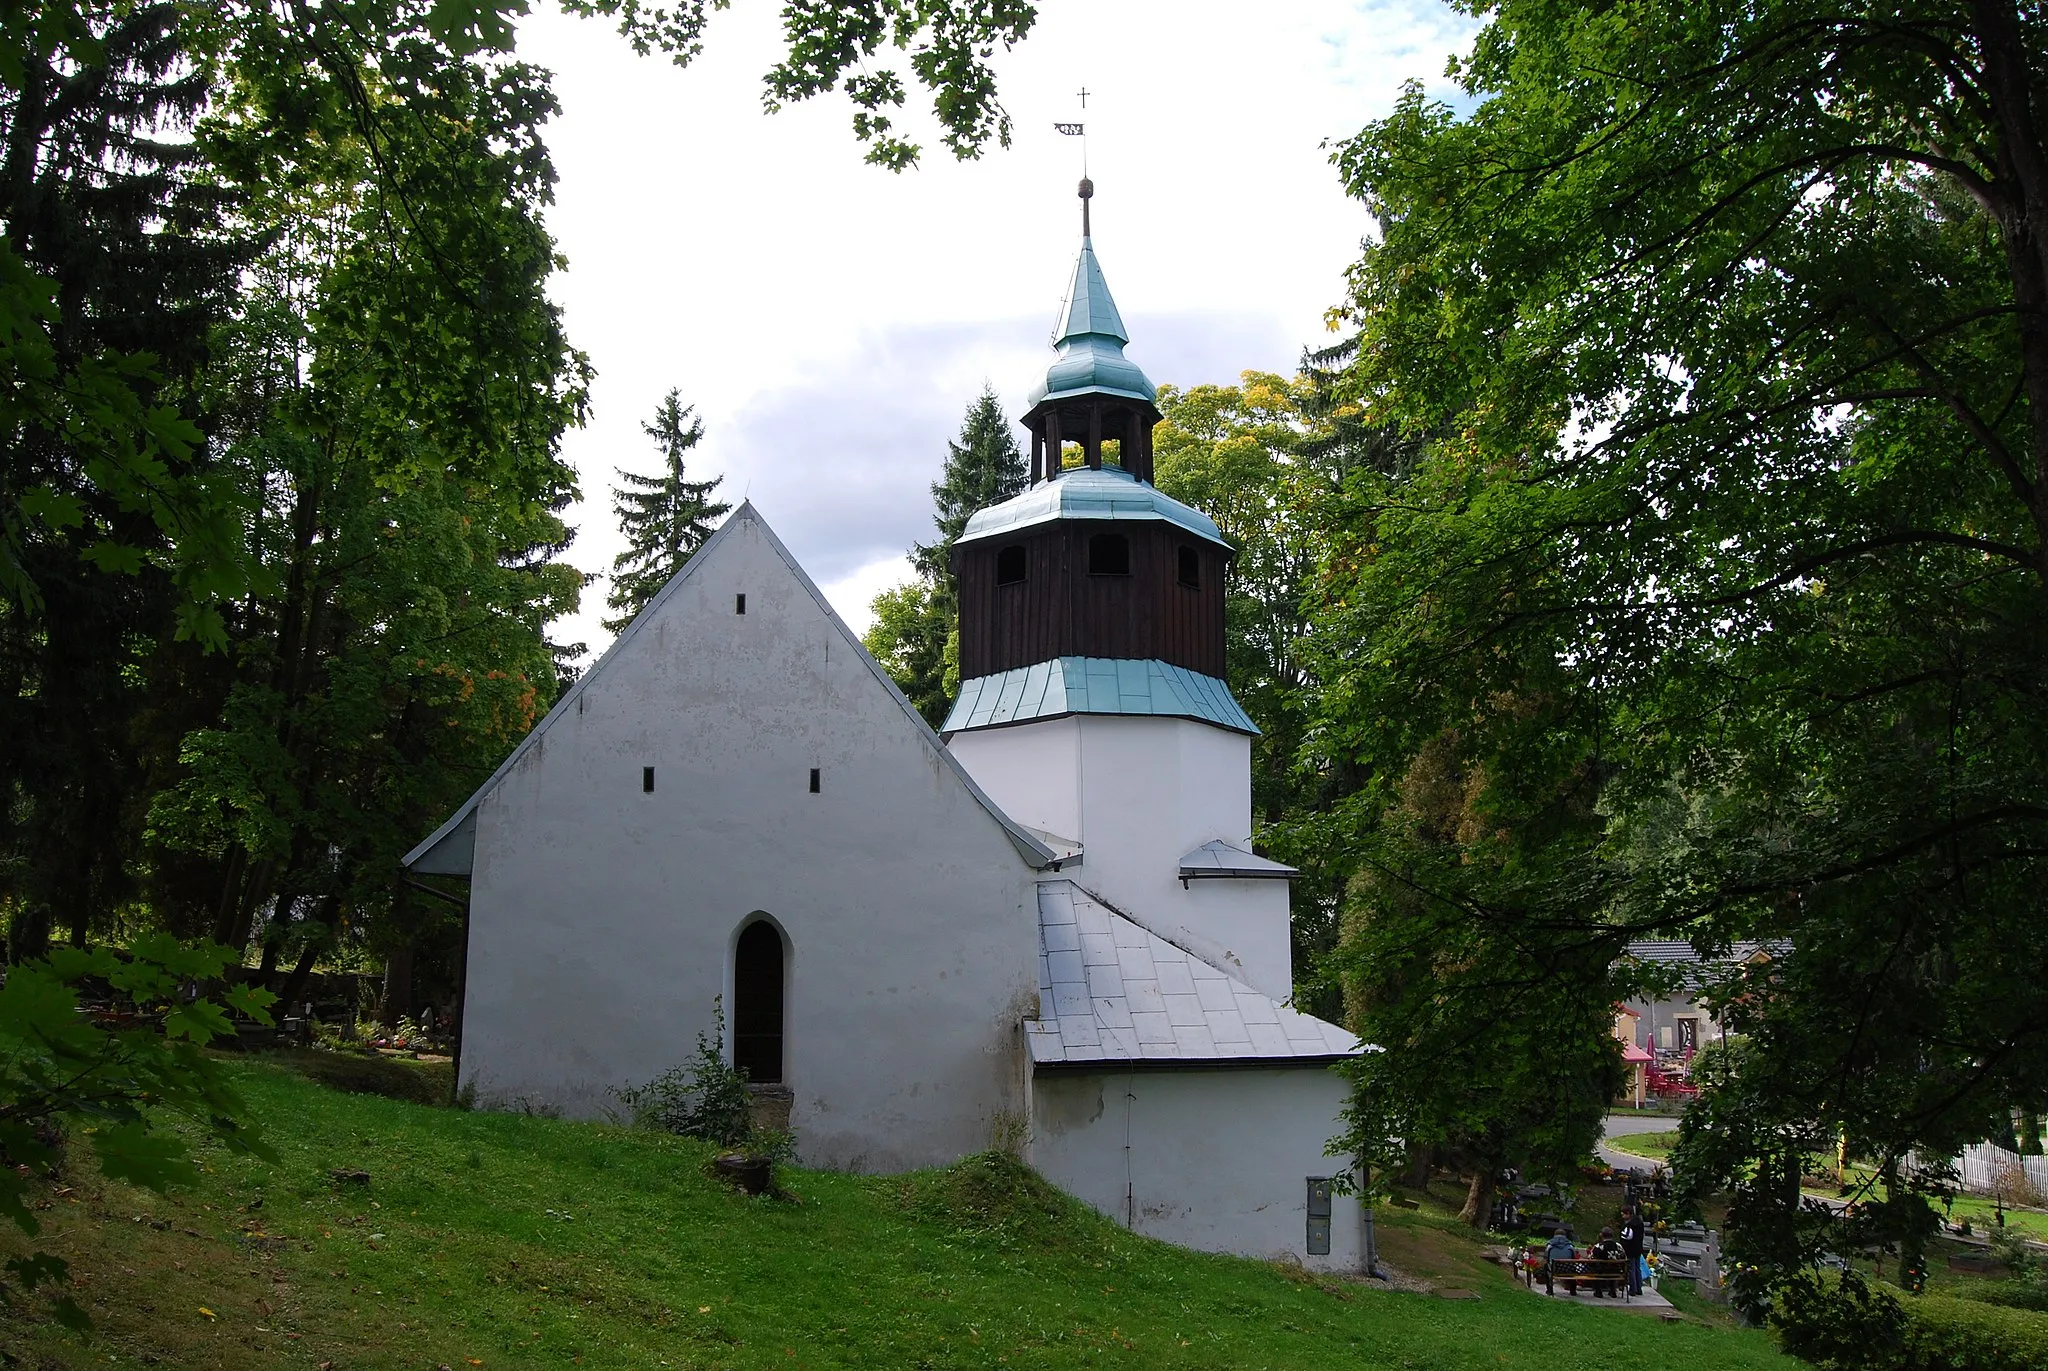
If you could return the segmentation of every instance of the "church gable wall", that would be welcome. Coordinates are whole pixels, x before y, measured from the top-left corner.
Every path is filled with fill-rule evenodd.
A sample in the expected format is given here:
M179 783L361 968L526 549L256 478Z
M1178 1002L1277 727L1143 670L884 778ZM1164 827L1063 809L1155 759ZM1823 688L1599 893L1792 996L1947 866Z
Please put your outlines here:
M994 1116L1024 1108L1020 1016L1036 1006L1036 928L1033 875L996 819L974 797L787 562L755 515L743 510L555 720L483 799L478 814L462 1071L486 1103L543 1105L587 1117L616 1107L610 1089L643 1082L687 1058L722 995L731 1021L733 951L742 925L759 910L786 934L784 1072L803 1161L859 1169L895 1169L946 1160L985 1145Z

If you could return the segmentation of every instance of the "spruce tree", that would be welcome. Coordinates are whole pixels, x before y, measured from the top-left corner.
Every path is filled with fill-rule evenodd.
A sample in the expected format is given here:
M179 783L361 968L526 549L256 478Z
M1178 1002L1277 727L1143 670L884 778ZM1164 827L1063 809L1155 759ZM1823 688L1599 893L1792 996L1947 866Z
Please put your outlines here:
M659 405L654 420L642 426L664 457L663 472L651 477L620 469L617 474L623 483L613 489L614 510L628 539L628 548L614 560L608 606L617 613L603 622L608 631L620 633L702 545L731 505L711 499L723 477L694 482L685 478L685 456L703 436L703 424L692 406L681 406L678 391L673 388Z
M876 620L863 641L917 709L935 727L943 721L958 690L957 591L948 566L950 550L975 512L1020 494L1028 482L1028 466L993 390L985 385L983 393L969 405L957 440L951 441L942 479L931 486L939 539L931 545L914 544L909 556L918 574L913 580L879 595L874 603Z
M958 439L949 443L949 452L942 480L931 486L939 539L932 545L915 545L911 559L928 582L947 588L949 617L952 582L947 566L950 550L974 513L1023 492L1029 475L1026 461L992 388L986 385L981 395L968 407Z

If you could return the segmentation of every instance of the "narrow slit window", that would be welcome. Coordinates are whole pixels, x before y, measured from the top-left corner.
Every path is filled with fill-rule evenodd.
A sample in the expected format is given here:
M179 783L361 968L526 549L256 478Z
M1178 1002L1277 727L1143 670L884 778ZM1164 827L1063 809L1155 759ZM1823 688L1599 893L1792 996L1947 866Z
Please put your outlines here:
M812 768L809 772L809 793L816 794L821 792L821 772L819 768Z
M1193 547L1184 545L1179 547L1177 555L1177 580L1180 585L1193 589L1199 589L1201 584L1199 555Z
M733 1065L755 1084L781 1083L784 1075L783 1049L785 950L779 931L766 919L757 919L742 930L735 950L733 1024Z
M642 768L642 788L644 793L652 793L655 788L654 780L655 772L652 766Z
M746 602L746 596L743 592L736 595L735 608L736 615L745 615L747 611Z
M1097 534L1090 538L1088 548L1088 569L1090 575L1125 576L1130 575L1130 551L1128 539L1120 534Z
M998 552L996 566L997 585L1019 584L1027 580L1028 556L1026 547L1019 544L1002 547Z

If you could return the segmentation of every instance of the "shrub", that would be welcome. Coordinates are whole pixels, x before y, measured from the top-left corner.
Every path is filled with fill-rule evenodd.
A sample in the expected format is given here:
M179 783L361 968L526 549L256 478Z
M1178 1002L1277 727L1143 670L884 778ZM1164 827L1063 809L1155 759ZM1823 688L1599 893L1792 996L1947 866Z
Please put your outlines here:
M748 1143L753 1133L751 1101L744 1072L726 1062L723 1051L724 1020L721 1001L714 1001L715 1037L699 1032L691 1061L670 1069L644 1085L613 1092L629 1108L637 1124L734 1148Z
M1953 1292L1961 1298L1999 1306L2048 1313L2048 1281L2037 1277L2018 1277L2007 1280L1972 1282Z
M1903 1371L1907 1315L1898 1298L1869 1284L1857 1272L1845 1270L1832 1280L1820 1272L1803 1271L1772 1289L1769 1319L1786 1351L1829 1371Z
M1851 1270L1832 1280L1817 1273L1805 1273L1776 1286L1770 1319L1787 1351L1830 1371L2037 1371L2048 1366L2048 1316L1973 1300L1934 1296L1906 1298L1887 1288L1872 1285Z
M2048 1366L2048 1316L2023 1310L1999 1307L1974 1301L1940 1297L1925 1297L1905 1303L1910 1316L1906 1330L1905 1371L2037 1371Z

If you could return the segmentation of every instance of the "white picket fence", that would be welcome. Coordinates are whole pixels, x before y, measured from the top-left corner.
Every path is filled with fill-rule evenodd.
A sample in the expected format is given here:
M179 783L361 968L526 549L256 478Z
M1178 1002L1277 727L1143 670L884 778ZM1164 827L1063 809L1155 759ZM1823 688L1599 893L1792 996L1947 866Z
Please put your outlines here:
M2010 1176L2014 1168L2018 1168L2041 1196L2048 1197L2048 1156L2024 1156L1989 1143L1978 1143L1966 1148L1957 1163L1963 1189L1969 1193L1990 1194L2001 1177Z

